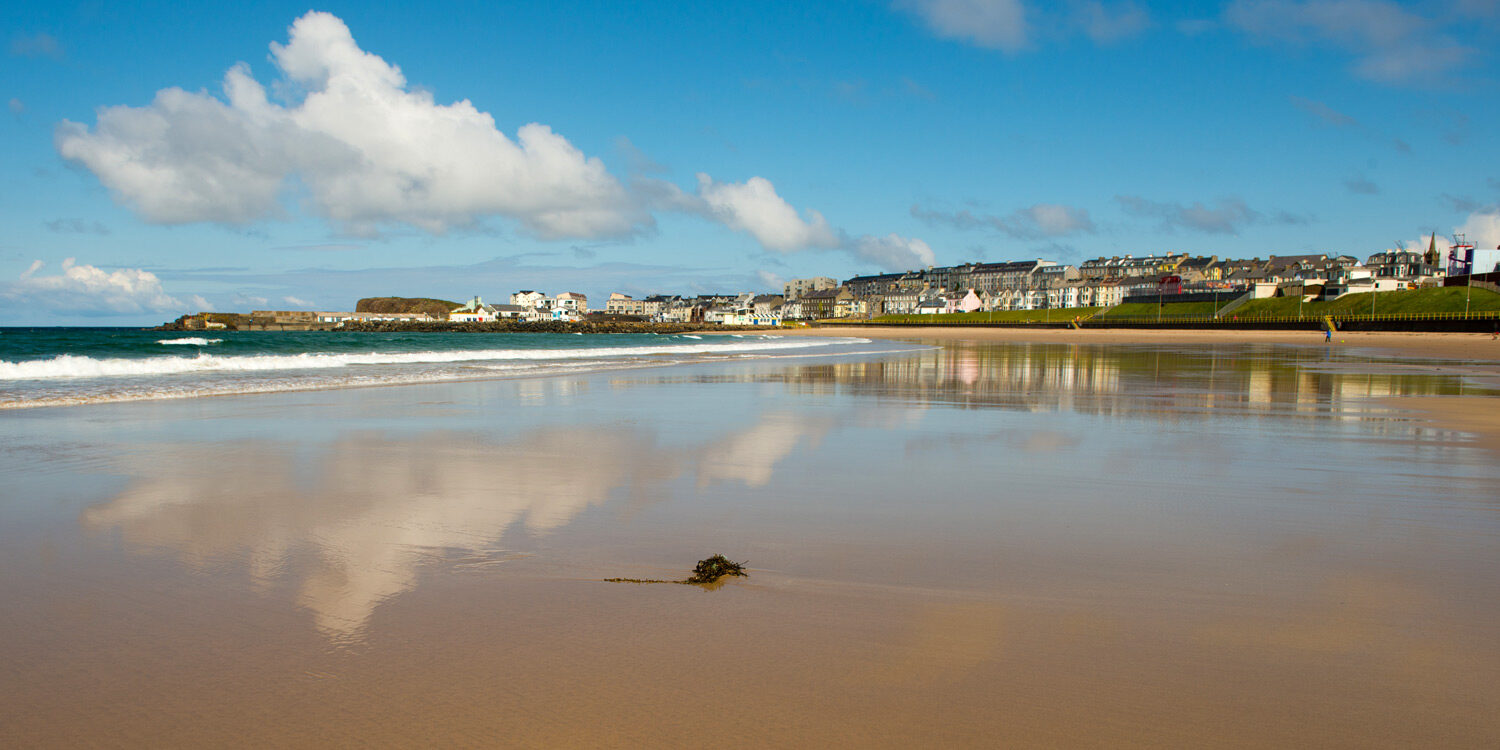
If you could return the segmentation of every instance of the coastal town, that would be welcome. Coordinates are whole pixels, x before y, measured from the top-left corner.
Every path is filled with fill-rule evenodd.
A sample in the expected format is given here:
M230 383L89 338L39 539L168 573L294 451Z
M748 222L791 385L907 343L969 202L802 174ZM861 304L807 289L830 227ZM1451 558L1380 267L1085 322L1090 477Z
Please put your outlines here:
M1246 301L1270 298L1298 298L1309 302L1335 300L1348 295L1467 285L1500 292L1500 248L1477 250L1459 234L1445 251L1439 249L1434 235L1425 251L1398 249L1374 253L1364 259L1344 254L1308 254L1232 259L1176 253L1141 256L1098 257L1075 265L1040 259L1004 262L975 262L894 273L855 276L841 281L826 276L787 280L779 293L751 291L721 294L631 296L617 291L593 307L585 294L567 291L552 295L536 290L517 290L503 303L489 303L479 294L462 304L425 300L425 309L358 309L354 311L256 310L237 327L255 330L336 328L365 323L445 323L636 321L670 324L713 324L729 326L777 326L809 321L998 311L1096 309L1134 302L1169 303L1213 301L1215 315L1227 315ZM182 318L184 328L214 328L229 325L208 312Z

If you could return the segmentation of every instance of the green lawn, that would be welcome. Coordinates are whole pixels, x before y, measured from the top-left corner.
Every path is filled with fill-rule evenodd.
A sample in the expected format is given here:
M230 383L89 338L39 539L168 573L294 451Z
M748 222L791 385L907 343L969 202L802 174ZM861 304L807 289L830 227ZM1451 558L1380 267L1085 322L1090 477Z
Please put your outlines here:
M1468 308L1471 312L1500 311L1500 295L1483 288L1444 287L1431 289L1407 290L1376 293L1374 301L1374 312L1378 314L1464 313L1466 296L1470 298ZM1330 302L1299 302L1297 297L1288 297L1251 300L1230 313L1228 317L1243 319L1263 317L1317 317L1367 314L1371 312L1371 293L1352 294ZM1212 302L1168 303L1161 306L1160 319L1212 316L1215 307ZM1129 303L1116 306L1100 317L1117 318L1154 319L1158 317L1157 305L1153 303Z
M936 324L971 323L989 323L1067 322L1075 317L1088 317L1100 311L1101 307L1082 307L1045 310L1025 310L961 313L929 315L892 315L879 317L869 321L875 323Z
M1212 316L1217 309L1232 302L1238 295L1227 292L1218 302L1210 301L1167 303L1160 305L1160 311L1157 303L1123 303L1111 308L1100 316L1106 318L1120 317L1143 318L1157 318L1159 310L1162 318L1191 316L1196 317Z
M1470 296L1468 309L1475 312L1500 310L1500 295L1483 288L1444 287L1440 288L1374 293L1373 310L1376 314L1411 313L1464 312L1466 296ZM1336 301L1303 303L1301 314L1305 316L1368 314L1372 311L1372 293L1345 295ZM1257 316L1294 316L1298 314L1298 300L1294 297L1252 300L1231 313L1242 318Z

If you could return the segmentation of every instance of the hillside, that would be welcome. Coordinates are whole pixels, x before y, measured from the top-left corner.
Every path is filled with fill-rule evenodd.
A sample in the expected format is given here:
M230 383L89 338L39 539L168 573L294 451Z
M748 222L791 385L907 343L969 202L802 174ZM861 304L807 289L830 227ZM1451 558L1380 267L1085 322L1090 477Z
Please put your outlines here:
M942 314L924 314L890 315L875 318L870 322L893 324L939 325L961 323L1023 323L1066 322L1076 317L1086 318L1100 311L1100 307L1079 307L1054 309L994 311Z
M1442 287L1443 288L1384 292L1375 295L1373 302L1369 293L1352 294L1330 302L1303 303L1301 315L1354 315L1374 313L1463 313L1466 308L1473 312L1500 310L1500 294L1482 288ZM1294 297L1252 300L1235 312L1242 316L1294 316L1298 314L1298 300Z
M1472 312L1500 311L1500 294L1481 288L1443 287L1426 289L1382 292L1374 296L1373 312L1380 314L1462 313L1467 309ZM1372 312L1371 293L1355 293L1333 301L1300 302L1295 296L1252 300L1233 311L1232 316L1237 319L1296 316L1318 318L1327 315L1364 315ZM1216 307L1214 302L1169 303L1159 306L1149 302L1119 304L1099 317L1106 318L1175 318L1212 316Z
M354 312L391 313L426 313L438 319L446 319L448 312L460 306L460 303L437 299L425 298L377 297L359 299Z

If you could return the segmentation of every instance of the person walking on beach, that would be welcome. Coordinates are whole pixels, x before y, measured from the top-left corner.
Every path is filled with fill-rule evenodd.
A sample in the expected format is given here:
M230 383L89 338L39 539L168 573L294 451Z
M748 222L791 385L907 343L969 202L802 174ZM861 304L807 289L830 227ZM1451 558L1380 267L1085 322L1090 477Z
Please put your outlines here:
M1332 327L1330 326L1324 329L1326 343L1332 343Z

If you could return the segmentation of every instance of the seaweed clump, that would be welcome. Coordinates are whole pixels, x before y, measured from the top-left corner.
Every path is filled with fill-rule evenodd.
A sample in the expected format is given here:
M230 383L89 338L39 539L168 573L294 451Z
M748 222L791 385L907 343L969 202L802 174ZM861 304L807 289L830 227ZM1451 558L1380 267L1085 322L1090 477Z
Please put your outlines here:
M711 557L701 560L696 564L693 575L684 582L691 584L704 584L713 583L726 576L743 577L748 577L748 573L744 569L744 564L730 560L721 555L717 554Z
M692 576L682 580L673 580L622 578L611 578L603 579L608 582L647 583L668 583L692 585L701 585L714 588L726 577L748 577L744 563L732 561L718 554L697 562Z

